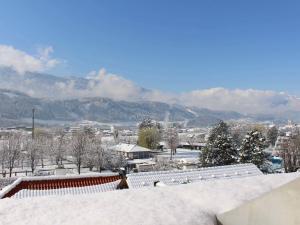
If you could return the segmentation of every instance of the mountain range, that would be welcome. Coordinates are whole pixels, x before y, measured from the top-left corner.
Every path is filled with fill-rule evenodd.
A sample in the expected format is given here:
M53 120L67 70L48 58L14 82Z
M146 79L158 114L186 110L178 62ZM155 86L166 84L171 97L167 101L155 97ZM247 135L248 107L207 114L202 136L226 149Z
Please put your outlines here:
M150 117L161 122L167 119L169 121L179 121L191 125L207 126L216 123L221 119L223 120L240 119L245 117L237 112L216 111L205 109L200 109L195 107L190 108L179 105L173 105L157 102L144 101L138 102L118 101L107 98L98 98L66 99L62 100L39 98L35 98L20 92L2 89L0 92L0 122L4 125L29 124L32 116L32 109L35 108L35 116L38 122L50 125L50 124L69 123L85 120L94 121L104 123L126 123L130 122L135 123L140 121L146 117Z
M86 95L87 92L97 85L98 80L89 79L77 77L59 77L51 75L39 73L30 73L20 74L8 68L1 68L0 73L0 127L5 126L25 124L29 124L32 116L32 108L35 108L37 122L45 125L71 123L86 120L104 123L135 123L140 121L146 117L150 117L156 120L162 121L166 120L171 121L179 121L189 126L206 126L211 125L221 120L245 120L247 119L265 121L263 120L282 121L288 119L282 115L277 116L271 115L244 115L240 113L232 111L211 110L204 108L183 106L182 104L174 103L170 104L137 97L134 97L129 100L121 100L105 97L97 97L97 91L95 96ZM150 90L139 88L138 93L149 94ZM290 112L288 117L298 118L297 112ZM101 87L96 86L96 90L101 92ZM111 92L118 91L118 85L115 90L108 90ZM119 79L114 77L112 79Z

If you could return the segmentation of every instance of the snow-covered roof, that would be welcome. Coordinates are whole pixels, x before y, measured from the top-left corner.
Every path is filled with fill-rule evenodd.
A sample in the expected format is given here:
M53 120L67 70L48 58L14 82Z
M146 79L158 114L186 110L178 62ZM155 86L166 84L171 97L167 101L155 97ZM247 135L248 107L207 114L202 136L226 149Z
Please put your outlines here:
M47 195L83 194L84 194L116 190L117 186L120 182L121 177L118 175L111 176L107 175L97 175L87 174L89 175L77 176L59 176L37 177L23 177L19 178L14 182L10 185L4 188L0 192L0 198L13 197L19 198L32 197Z
M216 215L233 209L272 190L293 180L300 176L300 173L282 174L258 176L239 179L225 180L224 179L174 186L168 186L160 188L150 188L109 192L86 195L46 196L41 198L13 199L9 198L0 200L0 209L1 215L0 224L11 225L21 225L25 224L36 225L51 225L55 224L66 225L77 225L81 224L96 225L100 224L111 225L122 225L126 224L135 225L151 225L155 224L174 225L178 224L183 225L197 224L206 225L216 225Z
M224 166L214 167L210 167L202 168L191 170L183 170L163 171L145 172L129 174L127 178L127 182L130 189L140 188L145 186L152 187L154 186L154 182L157 181L161 182L167 185L176 185L180 184L197 182L207 180L211 180L223 178L227 179L253 176L262 175L263 173L253 164L239 164L235 165Z
M122 143L123 144L119 144L112 147L114 150L122 152L128 152L126 153L133 152L150 152L151 150L147 148L142 147L137 145L132 144L128 144Z
M127 160L127 163L130 164L153 164L151 165L156 164L153 160L154 159L150 158L148 159L139 159Z
M195 146L204 147L206 146L206 143L196 142L192 143L186 142L181 142L178 144L182 146L183 145L187 146L191 145Z
M53 195L57 196L66 195L74 195L87 194L91 194L109 191L117 190L117 187L121 180L116 180L118 181L97 185L85 186L81 187L61 188L55 189L35 190L27 189L23 189L18 192L14 195L11 197L19 199L22 198L34 197L49 196Z

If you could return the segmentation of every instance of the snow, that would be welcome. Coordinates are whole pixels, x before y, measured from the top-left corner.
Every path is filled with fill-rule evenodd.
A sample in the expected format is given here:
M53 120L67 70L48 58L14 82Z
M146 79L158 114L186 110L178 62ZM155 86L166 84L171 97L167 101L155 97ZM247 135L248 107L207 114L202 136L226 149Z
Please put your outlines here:
M150 152L151 150L134 144L128 144L123 143L116 145L110 148L115 150L117 151L130 153L128 152Z
M41 190L34 190L24 189L18 192L14 195L13 194L12 198L22 199L20 198L37 197L55 195L73 195L88 194L92 194L101 192L112 191L117 190L117 187L121 180L116 180L118 181L97 185L96 185L72 188L61 188L57 189Z
M95 194L71 196L49 196L37 198L15 199L4 199L0 200L0 224L11 225L33 225L41 224L45 225L60 224L62 225L67 224L77 225L82 224L92 225L96 224L115 225L123 224L138 225L157 225L162 224L166 225L177 224L186 225L184 224L216 225L215 215L233 209L251 199L255 198L300 176L300 173L288 174L266 175L252 177L226 180L216 180L176 186L171 186L152 188L144 188L133 190L124 190Z

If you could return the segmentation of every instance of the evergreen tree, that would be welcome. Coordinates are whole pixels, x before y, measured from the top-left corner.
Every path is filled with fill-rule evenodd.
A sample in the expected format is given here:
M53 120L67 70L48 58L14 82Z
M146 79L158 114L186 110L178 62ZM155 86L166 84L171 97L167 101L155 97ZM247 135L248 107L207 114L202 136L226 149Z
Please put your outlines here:
M222 121L217 125L217 126L213 128L211 132L208 140L207 145L200 154L200 161L201 165L205 167L212 166L217 166L228 165L233 164L237 162L237 155L238 157L237 151L233 144L232 139L229 133L228 125Z
M266 145L266 141L260 131L254 130L247 134L244 139L241 146L240 151L240 162L243 163L252 163L260 167L262 166L265 160L265 156L263 150L265 149Z
M230 132L229 131L229 127L224 121L220 121L211 131L208 140L209 143L213 143L216 138L220 135L226 135L228 136Z
M201 165L205 167L210 166L217 166L228 165L233 164L237 162L237 150L234 148L231 137L227 135L221 135L217 136L213 143L209 143L203 150L200 157L201 161Z

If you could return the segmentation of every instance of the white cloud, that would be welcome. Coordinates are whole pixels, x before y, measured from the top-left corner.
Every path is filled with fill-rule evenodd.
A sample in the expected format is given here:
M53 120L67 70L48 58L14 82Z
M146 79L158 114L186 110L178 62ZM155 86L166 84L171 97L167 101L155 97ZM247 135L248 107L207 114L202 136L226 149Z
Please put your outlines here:
M250 113L278 113L283 112L289 110L300 110L299 99L286 93L266 90L260 90L248 89L244 90L238 89L231 90L223 88L210 88L212 89L197 90L185 93L179 94L179 101L184 104L190 106L194 106L207 108L217 110L230 110L239 112L247 114Z
M119 100L135 101L138 100L147 100L171 103L176 103L188 106L194 106L216 110L229 110L247 114L258 113L280 113L291 110L300 111L300 99L283 92L265 90L245 89L247 90L237 89L213 88L209 89L195 90L183 93L169 93L159 90L147 90L139 86L132 81L127 79L122 76L110 73L107 73L105 69L101 69L98 71L93 71L88 74L86 79L76 78L66 78L43 80L41 79L29 78L25 76L16 76L0 80L0 88L5 88L24 92L35 97L68 98L93 97L106 97ZM35 56L7 45L0 45L0 67L9 67L21 74L25 72L42 72L57 65L60 61L50 57L54 49L50 46L43 48L39 48Z
M82 88L78 88L75 80L70 80L66 82L56 82L55 86L58 92L62 96L72 97L76 96L83 97L106 97L115 99L120 100L127 100L131 101L135 100L139 100L142 89L133 82L124 78L121 76L109 73L103 68L98 71L93 71L89 73L86 79L86 85Z
M119 99L131 99L133 100L139 98L139 95L141 91L141 88L139 87L133 82L115 74L107 73L105 69L100 69L98 73L94 71L89 74L89 80L87 90L91 95L101 96L105 97L109 97Z
M223 88L215 88L198 90L182 93L170 93L158 90L147 90L135 84L134 82L116 74L107 73L104 69L100 69L98 72L94 71L90 72L86 78L63 78L46 80L36 79L34 77L28 78L25 76L15 76L12 80L6 79L0 80L0 88L3 88L22 91L34 97L55 98L57 99L91 97L105 97L117 100L135 101L140 100L156 101L174 104L175 103L187 106L195 106L201 108L206 108L214 110L220 110L235 111L246 114L265 113L271 114L282 113L289 111L300 111L300 99L283 92L265 90L245 89L247 90L237 89L232 90Z
M50 46L43 48L38 49L38 53L37 56L34 56L15 48L12 46L4 45L0 45L0 67L9 67L13 69L19 73L22 74L26 72L41 72L51 68L55 66L59 63L59 60L51 58L50 55L53 51L53 48Z

